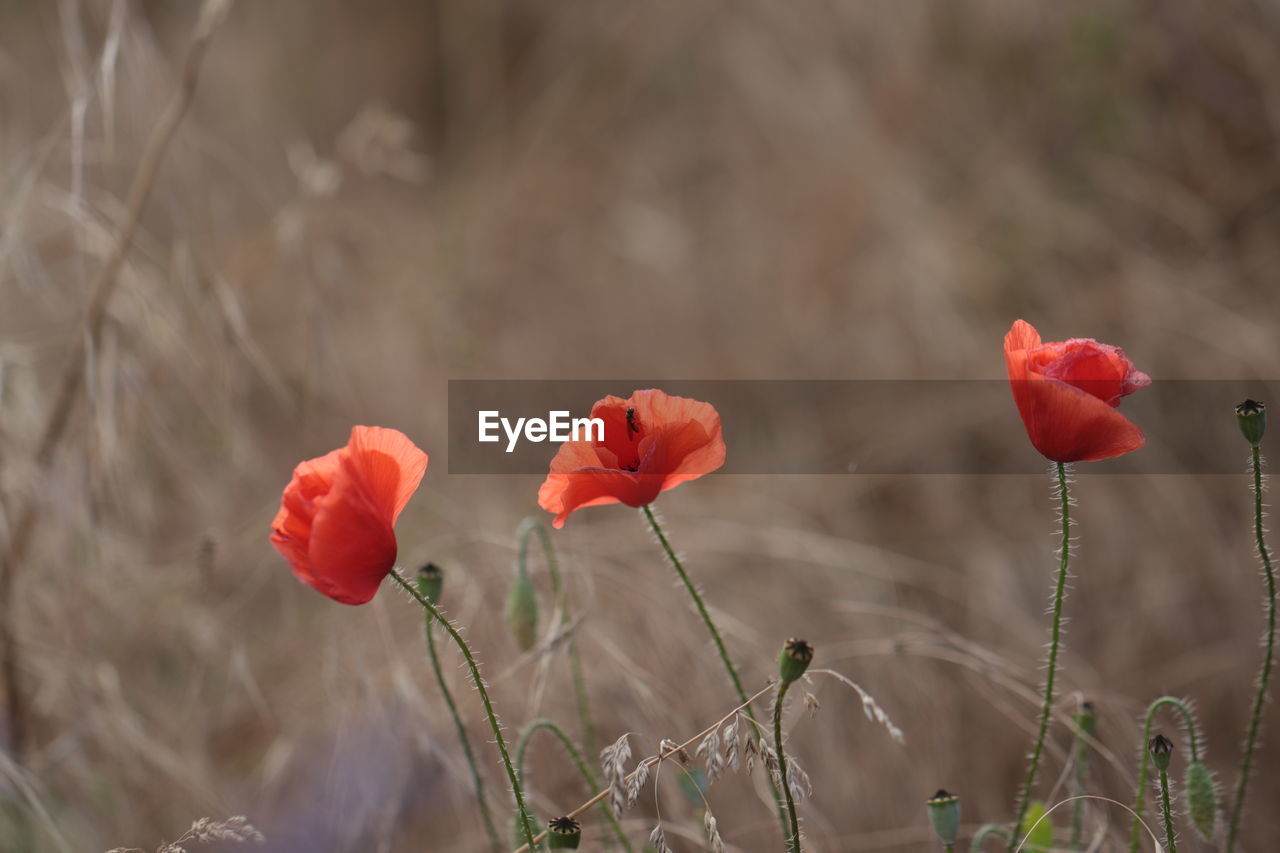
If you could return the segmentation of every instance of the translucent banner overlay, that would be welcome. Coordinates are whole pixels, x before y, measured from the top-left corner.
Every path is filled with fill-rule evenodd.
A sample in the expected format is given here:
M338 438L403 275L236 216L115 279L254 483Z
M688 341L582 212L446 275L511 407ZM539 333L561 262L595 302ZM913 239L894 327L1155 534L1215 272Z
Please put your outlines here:
M449 387L448 473L453 474L543 475L561 442L532 440L543 431L527 428L531 418L569 430L571 418L588 418L593 403L610 394L624 398L637 389L651 388L711 403L721 415L728 457L721 473L760 475L929 475L1042 474L1047 463L1029 443L1006 380L1000 380L504 380L450 380ZM1080 465L1081 473L1194 474L1239 474L1245 470L1249 447L1240 433L1233 408L1245 399L1280 400L1280 381L1240 380L1158 381L1123 400L1118 410L1145 432L1147 446L1116 459ZM496 441L480 442L481 413L486 413L487 434ZM524 418L514 444L509 435ZM1263 438L1264 451L1273 436Z

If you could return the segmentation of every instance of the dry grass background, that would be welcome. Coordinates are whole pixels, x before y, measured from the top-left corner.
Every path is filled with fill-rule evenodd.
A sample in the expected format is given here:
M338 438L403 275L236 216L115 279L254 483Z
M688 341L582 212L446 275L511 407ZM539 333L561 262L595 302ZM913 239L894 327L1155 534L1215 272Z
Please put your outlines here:
M278 851L480 850L483 845L452 729L432 688L415 609L389 589L363 609L341 607L296 584L265 535L292 464L342 443L351 422L401 427L436 458L399 528L404 564L433 559L450 571L446 600L486 661L501 713L511 727L542 713L573 719L565 666L519 657L499 622L518 520L536 510L536 480L445 474L446 378L620 378L719 378L988 378L1001 376L1000 335L1020 315L1054 338L1082 334L1121 344L1156 379L1279 376L1280 8L1267 0L1066 3L612 2L241 0L217 37L195 107L172 146L89 370L83 403L52 471L37 477L30 458L92 279L115 231L140 146L173 84L195 6L151 0L7 0L0 7L0 485L5 519L34 494L43 524L17 584L17 626L33 724L27 779L57 828L0 850L98 850L177 837L196 816L248 813ZM817 720L797 719L791 744L817 789L803 809L811 851L933 850L921 803L939 786L961 793L969 821L1007 818L1035 711L1018 686L1035 687L1052 559L1053 511L1045 478L721 478L672 492L660 504L752 685L763 684L782 639L801 632L829 664L869 687L907 735L901 749L863 718L856 696L824 685ZM1198 700L1214 770L1233 779L1261 628L1241 441L1241 477L1079 477L1079 547L1063 682L1100 705L1100 736L1123 767L1099 766L1096 790L1128 801L1139 709L1163 691ZM647 744L691 734L733 705L717 660L638 518L618 508L584 512L557 536L582 621L580 637L601 738L635 730ZM709 794L727 843L742 851L777 849L772 814L732 776ZM1254 852L1275 848L1279 716L1271 704L1245 843ZM584 792L549 743L534 749L534 800L543 816L576 806ZM668 779L659 787L670 836L699 824ZM481 742L480 712L460 670L451 673ZM1059 727L1041 791L1060 775L1065 731ZM653 804L647 796L629 825L644 838ZM1218 441L1240 441L1227 411Z

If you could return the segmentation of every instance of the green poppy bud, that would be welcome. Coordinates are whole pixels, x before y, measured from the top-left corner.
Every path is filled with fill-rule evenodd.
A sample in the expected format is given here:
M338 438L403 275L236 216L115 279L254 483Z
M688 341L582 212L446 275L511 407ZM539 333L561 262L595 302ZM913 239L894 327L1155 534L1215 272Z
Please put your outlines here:
M428 563L418 570L416 581L416 585L420 594L433 604L438 604L441 595L443 584L443 571L433 563Z
M1073 716L1074 721L1084 735L1091 737L1095 734L1097 721L1096 709L1093 703L1089 701L1085 701L1081 703L1079 710Z
M804 640L792 638L787 641L783 648L779 658L779 671L782 685L788 685L803 675L813 658L814 648Z
M1266 412L1265 405L1261 402L1248 399L1237 406L1235 410L1240 428L1245 438L1251 445L1258 446L1265 432L1266 426Z
M944 845L953 846L956 842L960 826L961 817L959 797L940 789L933 797L926 801L929 819L936 833Z
M538 605L536 591L532 582L524 572L518 572L510 588L505 608L505 617L508 628L520 649L525 652L529 650L535 645L538 623Z
M1148 746L1149 751L1158 770L1165 772L1169 767L1174 746L1172 742L1162 734L1157 734L1151 740Z
M560 817L549 821L547 836L549 849L578 849L581 838L581 831L580 824L574 819L567 817Z
M1218 791L1209 769L1201 761L1193 761L1188 766L1184 784L1189 816L1200 835L1206 840L1210 840L1214 832L1218 809Z

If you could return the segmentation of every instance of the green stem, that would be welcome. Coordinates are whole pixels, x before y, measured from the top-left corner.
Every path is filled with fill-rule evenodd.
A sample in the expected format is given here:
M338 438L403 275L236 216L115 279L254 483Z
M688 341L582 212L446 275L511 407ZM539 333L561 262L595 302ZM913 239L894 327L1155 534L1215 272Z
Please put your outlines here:
M1253 756L1260 728L1270 675L1274 659L1277 614L1276 609L1276 581L1269 550L1264 537L1261 460L1260 447L1256 444L1252 445L1252 462L1254 505L1254 525L1257 550L1263 564L1267 590L1266 608L1267 616L1267 627L1264 645L1264 656L1257 682L1257 689L1236 788L1236 794L1227 836L1226 853L1233 853L1243 811Z
M710 615L700 594L688 575L664 533L660 524L650 505L644 505L641 509L658 540L667 558L679 576L709 632L747 716L753 723L752 727L758 742L763 740L758 723L737 671L729 656L721 635ZM769 777L769 782L774 799L778 817L784 836L788 835L789 827L783 797L775 782Z
M568 625L571 621L567 595L563 584L558 558L546 528L533 518L523 521L518 531L518 560L522 570L527 560L529 538L536 531L542 547L555 599L560 610L562 624ZM570 636L567 646L567 653L584 748L587 754L593 755L597 754L594 728L592 723L583 668L575 636Z
M438 686L452 717L466 760L471 772L477 801L490 842L491 847L495 853L504 849L496 830L488 803L482 778L477 765L469 739L457 708L444 676L434 638L433 625L434 617L428 612L424 620L424 630L431 662Z
M519 823L529 850L534 851L539 850L534 841L534 829L520 781L510 758L502 731L477 663L467 642L431 601L400 573L399 569L393 569L390 574L431 616L439 622L461 651L468 666L473 683L482 701L486 716L511 784L519 816Z
M774 705L773 719L774 747L777 756L779 768L779 779L785 800L789 825L786 840L788 853L801 853L801 847L797 813L787 775L787 764L782 735L782 715L785 696L792 682L783 682L779 687Z
M525 778L524 768L526 761L526 754L533 734L539 730L546 729L556 736L570 757L593 796L600 793L601 789L596 778L580 752L567 735L554 721L544 718L539 718L528 723L521 733L516 746L516 764L517 772L521 779ZM633 850L617 818L609 807L607 800L602 800L599 805L599 809L611 826L621 846L629 852Z
M1168 773L1163 769L1158 772L1161 791L1163 820L1164 820L1168 853L1177 853L1169 790Z
M1145 800L1149 777L1149 767L1150 755L1147 746L1150 742L1155 714L1162 707L1169 706L1180 712L1187 735L1190 755L1192 763L1200 761L1198 732L1194 716L1189 705L1182 699L1172 696L1163 696L1153 701L1149 706L1144 719L1143 730L1133 810L1134 818L1131 829L1129 853L1137 853L1143 832L1142 816L1145 806Z
M1088 750L1088 744L1082 736L1077 736L1075 755L1075 782L1077 795L1084 793L1086 785ZM1078 853L1082 848L1083 826L1083 809L1085 800L1081 798L1073 801L1070 848Z
M1006 827L1001 826L994 824L985 824L978 831L973 838L971 844L970 853L982 853L982 846L985 839L991 836L995 836L1007 841L1013 836Z
M1064 462L1056 462L1058 492L1060 500L1061 526L1060 558L1053 601L1051 639L1046 680L1038 732L1025 781L1019 799L1012 833L1008 842L1008 853L1013 853L1029 806L1031 794L1036 778L1051 715L1054 688L1061 637L1061 619L1070 552L1070 533L1069 496L1066 469Z

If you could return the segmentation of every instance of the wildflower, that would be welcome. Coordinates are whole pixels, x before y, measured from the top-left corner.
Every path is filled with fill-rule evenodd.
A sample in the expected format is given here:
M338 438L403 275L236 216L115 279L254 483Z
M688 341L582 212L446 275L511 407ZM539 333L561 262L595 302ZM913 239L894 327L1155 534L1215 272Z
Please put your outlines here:
M356 425L346 446L298 465L284 491L280 510L272 523L271 542L291 565L297 579L339 602L355 605L369 601L393 566L398 551L393 525L419 484L427 466L428 456L397 430Z
M562 528L569 514L582 507L618 503L638 508L652 503L661 492L714 471L724 463L725 451L719 415L711 404L690 399L670 396L656 389L637 391L628 399L609 396L594 404L590 417L604 420L603 440L565 442L552 460L549 474L539 490L539 506L555 515L553 527Z
M1004 341L1006 362L1014 399L1032 444L1045 456L1055 462L1094 461L1115 457L1142 447L1146 441L1141 430L1116 410L1121 398L1150 384L1150 377L1136 369L1120 348L1081 338L1044 344L1035 328L1023 320L1015 321Z

